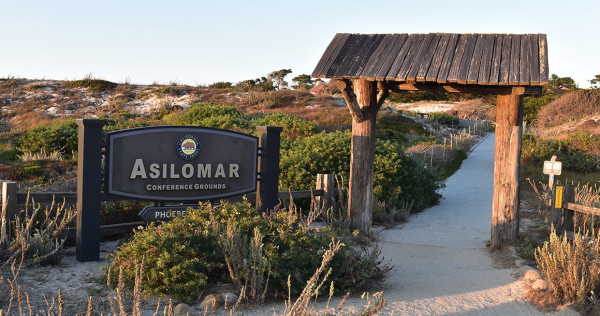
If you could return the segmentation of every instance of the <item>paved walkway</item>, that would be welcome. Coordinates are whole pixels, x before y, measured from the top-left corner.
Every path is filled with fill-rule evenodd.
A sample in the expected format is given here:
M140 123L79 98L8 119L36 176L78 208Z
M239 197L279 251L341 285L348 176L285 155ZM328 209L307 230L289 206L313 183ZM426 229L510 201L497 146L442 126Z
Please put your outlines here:
M540 313L527 302L522 299L523 287L518 278L516 267L504 268L495 264L486 246L486 242L490 239L492 208L494 156L494 134L491 134L480 143L463 163L460 169L446 181L446 188L441 192L445 198L440 204L410 218L404 226L383 231L384 242L382 254L395 265L396 271L386 282L384 293L388 305L380 315L578 315L569 309L551 314Z

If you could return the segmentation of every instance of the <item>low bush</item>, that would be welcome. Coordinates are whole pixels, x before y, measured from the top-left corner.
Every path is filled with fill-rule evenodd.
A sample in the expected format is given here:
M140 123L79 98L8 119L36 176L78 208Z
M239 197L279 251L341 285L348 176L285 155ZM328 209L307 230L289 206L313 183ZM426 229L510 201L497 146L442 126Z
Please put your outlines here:
M547 105L559 96L555 94L542 94L542 96L540 97L529 96L524 98L524 115L523 120L529 124L537 122L538 118L538 113Z
M338 131L331 133L322 133L296 140L287 147L282 149L280 163L280 190L307 190L312 188L316 174L321 173L335 174L347 179L349 179L351 147L351 131ZM375 199L392 202L399 201L414 201L413 210L417 212L421 211L427 207L439 203L441 195L435 191L444 186L434 171L425 168L418 162L405 154L401 146L394 141L376 141L374 187Z
M78 126L74 120L68 120L47 126L34 128L26 132L14 141L14 147L21 152L33 154L41 152L51 153L55 151L61 153L65 157L71 157L77 151L78 137Z
M333 238L342 239L346 247L338 251L329 266L333 267L330 277L337 289L346 290L366 287L370 280L380 280L388 275L391 267L382 264L377 252L364 251L354 243L353 235L348 232L324 228L318 232L312 231L293 207L276 211L261 216L258 211L247 203L232 204L224 202L214 210L208 202L190 210L186 216L160 225L154 224L135 233L132 240L121 246L115 254L111 265L112 279L116 279L119 269L123 271L123 281L132 286L135 280L136 260L145 257L145 271L142 285L145 293L168 294L184 300L197 297L208 285L235 280L238 285L248 284L248 278L256 275L238 267L246 262L264 262L260 271L254 271L268 276L270 293L285 296L289 293L296 295L300 293L320 263ZM247 249L251 243L247 241L258 235L254 251ZM239 251L235 265L233 250ZM253 253L258 255L258 259L249 257ZM240 231L234 234L230 232L232 228Z
M245 131L249 130L249 122L236 107L223 105L212 103L199 103L191 106L186 111L173 113L163 117L163 121L169 124L179 125L198 126L231 130L236 131Z
M459 123L459 118L457 117L444 112L431 112L433 113L429 113L429 116L432 120L441 125L452 126L457 126Z
M385 140L390 140L402 142L406 141L405 134L426 135L427 133L421 124L408 117L398 114L383 111L378 114L378 118L376 136L378 139Z
M23 181L27 182L40 183L45 180L45 173L46 169L44 167L43 162L39 161L32 161L18 164L11 168L11 170L7 173L6 177L14 181Z
M113 89L119 84L109 81L100 79L96 79L89 77L85 78L80 80L69 81L65 82L65 85L70 88L86 88L89 90L97 92L102 92Z
M593 172L597 171L600 165L600 158L586 152L583 150L597 151L597 145L594 144L598 137L591 135L590 136L577 134L569 136L567 140L562 140L542 139L532 134L523 134L521 161L525 164L535 164L542 165L543 161L550 160L551 156L557 155L557 161L561 161L563 168L571 171L586 172Z
M208 86L211 88L222 89L228 89L233 87L233 84L230 82L216 82Z
M317 128L316 124L304 120L288 114L282 113L274 113L272 114L268 114L264 116L253 119L251 122L254 130L258 126L271 126L284 127L281 135L283 139L290 141L300 138L307 137L313 135L317 132Z

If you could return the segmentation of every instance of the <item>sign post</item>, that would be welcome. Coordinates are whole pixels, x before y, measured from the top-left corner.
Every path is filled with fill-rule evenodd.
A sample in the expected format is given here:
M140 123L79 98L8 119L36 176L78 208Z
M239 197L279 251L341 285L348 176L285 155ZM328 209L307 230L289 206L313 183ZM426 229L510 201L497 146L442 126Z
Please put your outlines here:
M101 185L102 177L101 173L102 149L102 128L106 122L101 120L78 119L77 122L79 131L78 146L77 202L77 212L76 223L77 227L76 244L76 258L79 262L96 261L100 260L99 252L100 244L100 216L101 194Z
M562 163L558 161L556 161L557 156L552 156L551 160L549 161L544 161L543 172L544 174L548 174L549 176L549 189L552 190L554 185L554 176L557 175L561 175Z

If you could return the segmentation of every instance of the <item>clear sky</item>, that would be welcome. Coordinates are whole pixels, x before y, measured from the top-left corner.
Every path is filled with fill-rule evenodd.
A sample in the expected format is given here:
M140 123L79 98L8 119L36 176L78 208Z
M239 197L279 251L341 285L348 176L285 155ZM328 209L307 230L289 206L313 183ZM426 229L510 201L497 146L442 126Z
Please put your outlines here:
M546 33L548 41L550 73L573 78L581 88L589 87L589 80L600 73L600 0L542 1L432 0L390 1L259 1L235 1L231 0L205 1L104 0L100 1L76 0L0 0L0 79L10 76L32 79L80 79L91 73L93 77L118 82L145 84L157 83L208 84L220 81L236 82L265 76L270 72L284 68L293 70L287 81L300 74L311 74L335 33L428 33L433 32L456 33Z

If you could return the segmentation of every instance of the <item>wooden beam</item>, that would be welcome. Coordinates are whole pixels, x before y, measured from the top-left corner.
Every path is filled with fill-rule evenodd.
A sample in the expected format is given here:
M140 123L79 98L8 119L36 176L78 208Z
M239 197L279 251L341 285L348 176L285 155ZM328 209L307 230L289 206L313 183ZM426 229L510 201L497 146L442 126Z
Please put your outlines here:
M397 92L404 91L434 91L458 93L489 94L499 94L502 89L506 89L506 86L478 85L445 84L429 83L409 83L387 82L386 81L385 86L388 90ZM521 86L517 88L524 89L522 94L529 95L538 95L542 93L542 86Z

